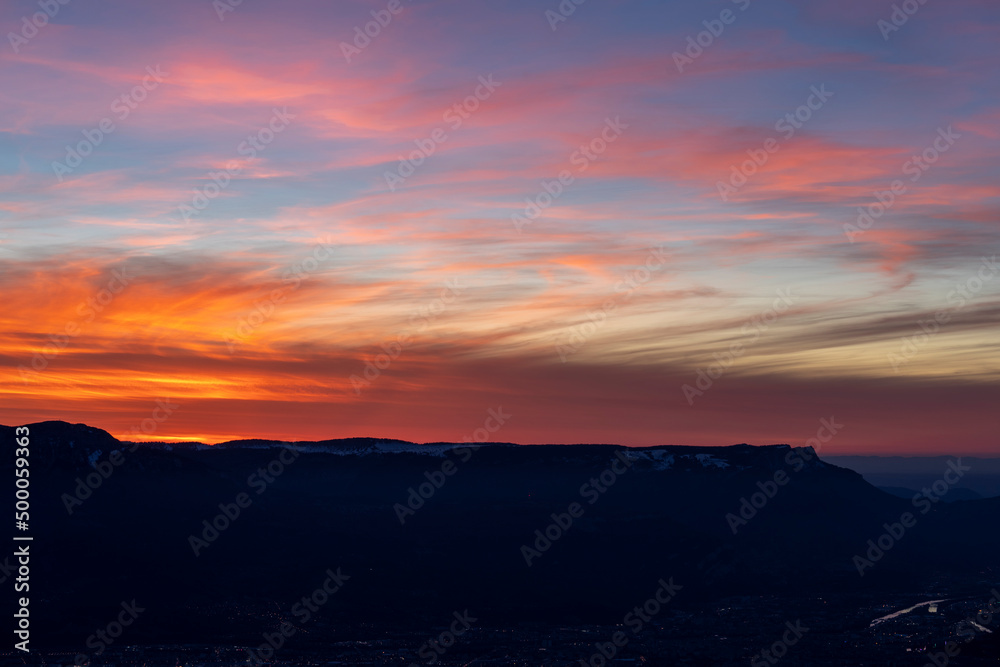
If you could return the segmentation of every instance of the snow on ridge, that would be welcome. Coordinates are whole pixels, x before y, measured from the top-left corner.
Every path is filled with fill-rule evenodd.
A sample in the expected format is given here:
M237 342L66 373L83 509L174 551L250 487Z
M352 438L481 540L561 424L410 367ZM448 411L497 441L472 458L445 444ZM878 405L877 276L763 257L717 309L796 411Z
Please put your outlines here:
M666 470L671 468L674 462L674 456L666 451L664 450L655 450L648 453L653 461L653 468L657 470Z
M381 453L415 453L443 457L447 452L462 446L466 446L467 443L461 444L428 445L408 445L396 443L376 443L372 449Z
M371 444L357 445L332 445L292 444L284 445L289 448L305 453L325 453L343 456L365 456L371 454L400 454L404 453L443 457L450 451L455 449L468 446L473 443L457 443L425 445L406 443L380 441ZM280 446L276 443L270 447Z
M213 446L202 443L176 442L144 441L132 441L122 440L119 444L129 446L136 446L145 450L150 450L154 449L172 452L175 446L187 450L203 451L213 449ZM127 447L117 451L131 451Z
M700 462L703 467L707 467L712 466L720 468L727 468L731 465L726 461L721 459L712 454L704 453L695 455L697 460Z
M641 460L651 462L653 470L667 470L671 468L674 462L674 455L663 449L640 450L626 449L621 451L624 457L632 461L636 461Z
M99 449L92 452L88 455L88 462L90 466L96 468L96 463L100 457L104 453Z

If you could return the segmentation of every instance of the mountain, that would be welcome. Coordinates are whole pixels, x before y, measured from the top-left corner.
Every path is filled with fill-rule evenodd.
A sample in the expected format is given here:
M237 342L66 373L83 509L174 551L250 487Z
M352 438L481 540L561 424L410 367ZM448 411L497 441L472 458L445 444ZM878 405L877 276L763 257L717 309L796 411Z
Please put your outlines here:
M875 488L856 472L822 461L811 448L764 446L626 448L612 445L421 444L370 438L287 443L252 439L215 445L119 442L102 429L47 421L30 425L33 607L37 634L51 646L75 649L125 601L135 600L148 611L129 633L132 642L260 642L261 635L292 615L293 604L339 568L348 578L324 613L316 635L331 637L360 628L423 628L467 608L488 624L621 624L623 613L649 597L662 578L684 586L671 604L676 613L701 614L723 600L782 598L815 610L817 598L849 610L851 632L867 632L868 611L859 611L859 600L947 591L949 595L979 596L996 580L1000 499L924 503L928 509ZM856 561L909 511L916 519L860 577ZM0 427L0 441L14 445L13 427ZM6 455L1 464L9 476L14 456Z
M890 456L826 456L825 460L836 465L849 468L862 474L867 481L879 487L893 487L919 490L933 484L940 479L955 456L918 456L912 457ZM960 459L968 469L960 481L943 500L949 502L958 499L970 499L1000 496L1000 458L968 457L964 456Z

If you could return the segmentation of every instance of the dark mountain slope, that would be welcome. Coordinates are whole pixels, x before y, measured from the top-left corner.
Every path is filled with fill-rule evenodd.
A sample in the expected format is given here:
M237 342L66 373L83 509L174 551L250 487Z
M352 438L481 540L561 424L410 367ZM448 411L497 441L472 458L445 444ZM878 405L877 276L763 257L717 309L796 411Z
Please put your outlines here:
M906 512L919 513L910 501L883 493L849 470L821 462L812 451L773 446L623 448L609 445L520 446L494 443L472 450L465 445L421 445L372 438L292 444L246 441L218 446L143 445L133 449L98 429L54 421L31 425L33 592L40 637L76 647L125 600L135 600L147 610L131 635L134 641L258 641L333 569L351 577L323 613L332 622L424 627L458 609L472 609L490 622L620 622L623 611L648 598L662 577L684 585L677 608L743 594L827 595L830 591L916 589L947 576L980 576L996 564L998 499L936 504L861 578L852 560ZM744 500L762 505L737 525L727 515L739 516ZM428 497L411 512L401 510L420 486ZM232 513L241 493L250 500L236 518L219 517L226 507ZM1 427L0 437L12 455L13 429ZM548 547L535 531L548 531L557 538ZM538 550L527 566L524 546ZM205 539L194 554L190 537ZM573 502L582 510L567 524ZM568 528L552 527L554 513Z

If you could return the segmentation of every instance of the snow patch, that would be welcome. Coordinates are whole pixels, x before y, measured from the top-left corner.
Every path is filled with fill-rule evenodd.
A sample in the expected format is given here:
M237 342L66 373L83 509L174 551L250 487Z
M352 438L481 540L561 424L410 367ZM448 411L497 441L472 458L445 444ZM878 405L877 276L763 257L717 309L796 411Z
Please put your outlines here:
M665 450L659 449L657 450L636 451L634 450L622 450L622 455L627 459L631 461L649 461L653 470L667 470L671 468L674 462L674 456Z
M98 449L88 455L88 462L90 466L96 468L96 463L102 454L102 450Z
M726 468L731 467L729 463L711 454L706 454L697 454L696 457L703 467L709 467Z
M476 443L456 443L425 445L406 443L382 442L376 442L371 444L357 445L342 444L338 445L292 444L283 445L278 443L272 443L248 445L240 445L239 448L256 449L286 448L305 453L324 453L342 456L364 456L376 454L414 454L437 457L445 457L447 453L455 449L472 446Z
M671 468L674 462L674 456L663 450L655 450L648 453L653 461L653 468L656 470L667 470Z

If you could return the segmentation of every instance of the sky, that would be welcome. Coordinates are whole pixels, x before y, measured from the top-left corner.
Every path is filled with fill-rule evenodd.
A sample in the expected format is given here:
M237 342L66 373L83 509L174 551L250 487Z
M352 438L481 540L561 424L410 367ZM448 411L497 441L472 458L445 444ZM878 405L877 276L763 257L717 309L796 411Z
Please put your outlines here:
M221 441L244 437L302 440L365 436L411 440L650 445L820 444L828 454L999 454L1000 194L1000 52L996 47L1000 5L986 0L632 2L621 0L390 0L279 3L262 0L184 0L168 3L66 0L0 2L0 308L0 423L17 424L53 419L96 425L123 439Z

